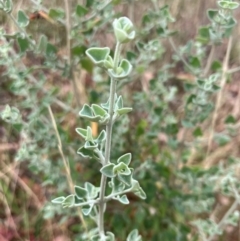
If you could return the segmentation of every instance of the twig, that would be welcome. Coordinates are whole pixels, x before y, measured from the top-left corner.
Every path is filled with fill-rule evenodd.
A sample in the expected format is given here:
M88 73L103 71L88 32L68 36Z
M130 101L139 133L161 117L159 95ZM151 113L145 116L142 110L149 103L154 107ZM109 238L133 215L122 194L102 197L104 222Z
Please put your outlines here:
M218 228L221 228L224 224L226 220L233 212L237 207L239 203L240 202L236 199L228 210L225 214L221 220L218 224L218 226L217 224ZM216 235L212 235L205 241L212 241L215 236Z
M178 57L179 57L186 67L193 73L195 73L192 67L190 66L182 55L180 55L171 37L168 38L170 44Z
M14 231L16 235L19 240L22 240L17 230L17 228L13 218L11 214L11 210L8 204L8 202L6 198L6 195L4 195L3 189L1 185L0 186L0 200L2 200L3 204L5 207L5 211L7 219L8 219L7 222L10 222L11 225L14 230Z
M50 106L48 106L48 110L52 121L53 127L55 131L56 136L58 141L58 148L60 153L63 160L64 165L66 173L67 181L70 189L73 194L75 192L73 182L71 176L69 164L63 152L62 144L60 136L58 131L56 122ZM88 231L86 223L84 219L80 210L79 208L78 210L78 214L86 232Z
M207 61L205 68L203 72L203 77L206 77L210 69L213 59L215 51L215 46L214 43L211 47L211 50L209 55Z
M9 15L9 16L12 20L16 26L19 30L19 31L23 33L25 38L26 38L33 48L35 46L34 42L31 40L26 32L18 23L12 14L12 13L7 14Z
M216 106L214 111L211 125L210 134L208 141L208 143L206 157L207 158L211 149L212 145L213 137L217 119L218 117L218 113L220 109L222 101L224 89L226 82L227 77L226 77L228 69L228 65L230 56L230 52L232 47L232 36L229 38L227 50L224 61L223 65L222 74L220 85L221 88L217 96ZM205 163L204 165L207 169L209 167L209 163Z
M227 74L232 74L236 72L240 71L240 67L236 67L236 68L231 69L227 71Z
M36 205L39 210L42 208L42 204L41 203L36 195L28 185L23 181L22 180L22 179L17 176L11 168L6 168L6 172L9 173L9 174L15 181L17 183L22 187L27 194L28 196L32 197ZM4 173L0 172L0 178L3 178L1 179L6 180L6 178L8 178Z

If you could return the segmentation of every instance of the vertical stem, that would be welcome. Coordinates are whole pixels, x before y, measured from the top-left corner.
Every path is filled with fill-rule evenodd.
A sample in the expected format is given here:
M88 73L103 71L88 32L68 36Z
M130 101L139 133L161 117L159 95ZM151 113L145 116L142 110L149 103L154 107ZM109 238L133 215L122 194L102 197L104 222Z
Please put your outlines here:
M203 72L203 77L206 77L209 71L210 70L214 55L215 51L215 46L216 45L212 44L210 54L209 54L207 62L205 68Z
M218 117L219 111L221 107L223 97L224 89L224 88L226 84L228 67L229 64L230 54L232 46L232 35L229 39L228 44L227 51L224 59L222 71L222 75L220 85L221 88L217 96L216 104L215 109L213 114L211 126L210 133L208 140L207 149L205 160L209 160L207 158L209 155L212 147L213 141L214 132L216 124ZM204 162L204 164L205 168L209 168L211 165L211 160Z
M109 121L106 127L106 134L105 155L105 163L103 163L103 166L107 165L110 161L111 145L112 134L113 120L113 114L115 98L116 88L116 79L112 78L111 77L110 91L109 104L109 108L108 112L110 117L109 116ZM99 232L101 240L105 241L104 220L105 204L104 200L106 185L107 177L102 174L101 178L100 191L99 212L99 218L98 222ZM119 61L121 45L118 41L115 48L114 61L114 72L117 69Z

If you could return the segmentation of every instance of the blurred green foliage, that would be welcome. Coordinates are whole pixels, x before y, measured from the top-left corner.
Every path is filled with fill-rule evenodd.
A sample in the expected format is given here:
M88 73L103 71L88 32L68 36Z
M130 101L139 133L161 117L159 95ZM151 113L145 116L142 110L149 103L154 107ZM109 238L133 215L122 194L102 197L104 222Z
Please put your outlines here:
M205 164L209 157L215 160L208 149L209 132L214 131L215 149L220 149L237 140L237 119L232 115L224 115L224 126L217 132L211 124L212 116L216 107L216 99L223 90L222 77L231 80L221 59L210 58L209 50L224 44L230 37L237 22L232 12L239 4L233 1L216 1L215 8L207 10L208 26L198 26L197 35L182 46L176 47L173 40L178 38L185 30L173 28L178 19L172 17L168 6L159 6L157 1L151 1L151 6L141 17L134 42L128 50L123 50L123 54L133 65L133 72L131 76L119 82L118 89L124 98L126 106L133 106L134 111L130 115L116 122L114 129L112 158L115 160L124 153L131 152L133 157L134 177L138 179L146 193L147 199L143 202L130 195L131 205L123 207L114 202L107 207L106 229L114 232L118 240L123 240L132 229L138 229L144 240L162 241L211 240L215 237L226 237L225 226L230 225L235 227L238 221L237 203L239 190L238 175L239 161L235 153L219 157L216 164L206 168ZM59 154L57 137L48 110L48 105L52 108L63 147L63 152L68 161L72 179L74 184L81 184L89 180L95 184L99 183L100 177L98 163L83 158L75 153L83 143L74 131L76 127L91 125L89 121L81 120L77 115L81 108L76 103L84 96L77 92L76 82L81 82L89 104L106 102L109 85L108 76L89 61L85 54L86 48L99 46L102 40L112 42L102 32L111 31L109 26L115 17L121 15L119 9L125 1L87 1L83 4L72 4L70 15L71 25L67 21L64 6L46 7L38 1L33 1L30 9L32 13L43 11L46 15L37 15L36 19L31 19L27 8L15 12L15 2L0 0L1 16L0 42L1 100L1 124L4 134L4 142L17 142L20 147L10 153L1 165L2 170L16 163L20 166L19 178L28 177L29 186L35 184L40 186L44 197L41 201L42 207L38 209L24 189L14 191L12 184L1 180L0 189L8 203L11 203L12 216L18 216L17 229L22 239L32 235L37 239L53 240L53 236L47 227L50 221L60 227L64 225L71 240L88 240L88 234L83 225L79 224L79 216L77 211L72 209L63 209L50 203L52 197L69 195L70 191L61 154ZM221 214L223 218L216 222L210 219L212 212L219 201L218 194L228 198L230 212ZM87 72L85 78L74 80L74 72ZM172 50L171 60L166 63L164 59L169 49L168 42ZM92 220L85 219L89 231L93 225ZM0 211L1 219L6 219L5 211ZM54 228L54 232L61 235L61 229ZM184 77L179 76L179 68L185 73ZM126 1L132 8L134 1ZM70 43L70 50L66 50L66 43ZM31 207L26 209L23 203L27 203ZM22 223L26 232L21 231Z

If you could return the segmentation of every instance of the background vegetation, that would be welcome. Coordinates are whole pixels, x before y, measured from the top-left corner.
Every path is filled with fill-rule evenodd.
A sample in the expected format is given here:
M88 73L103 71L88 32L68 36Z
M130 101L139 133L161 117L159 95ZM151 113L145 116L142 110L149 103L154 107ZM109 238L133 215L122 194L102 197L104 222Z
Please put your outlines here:
M155 1L117 1L75 0L69 1L23 0L13 2L13 9L11 13L5 10L0 12L0 113L0 240L56 240L86 240L85 236L93 227L91 220L83 219L80 209L66 209L50 204L54 197L71 194L74 185L90 181L97 184L100 178L98 164L77 154L77 150L83 143L74 129L91 124L96 136L102 127L79 118L78 113L84 103L100 103L106 101L109 85L109 80L106 74L92 64L85 54L87 48L95 46L109 46L113 49L114 42L111 24L115 17L128 16L136 26L137 36L134 43L129 44L123 49L124 54L134 66L131 77L119 83L118 90L124 97L126 106L134 106L134 111L114 127L112 157L116 158L127 152L132 152L136 176L147 195L147 199L143 201L132 195L128 196L132 205L124 206L112 201L108 206L105 227L116 234L117 240L123 240L132 229L137 228L145 240L163 241L174 240L182 241L239 240L239 158L239 119L240 115L239 54L239 25L223 27L219 24L216 30L207 14L207 9L219 9L216 0L202 1L175 0ZM235 20L239 19L240 10L236 9L233 13ZM209 35L211 26L220 35Z

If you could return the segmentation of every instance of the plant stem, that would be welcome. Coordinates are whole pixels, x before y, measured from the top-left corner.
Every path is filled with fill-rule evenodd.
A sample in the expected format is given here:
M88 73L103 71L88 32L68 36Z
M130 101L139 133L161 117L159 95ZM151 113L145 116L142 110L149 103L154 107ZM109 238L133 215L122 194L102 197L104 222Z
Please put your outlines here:
M194 74L195 74L195 71L193 69L188 63L185 59L178 51L176 47L174 42L173 41L171 37L169 38L168 39L168 40L171 46L175 52L176 54L188 69Z
M109 108L108 113L110 117L109 116L109 121L106 127L106 134L105 155L105 161L103 164L103 166L107 165L110 161L111 143L112 136L113 118L113 114L115 98L116 86L116 80L113 78L111 78L110 91L109 104ZM102 174L101 178L100 191L99 213L98 227L101 240L105 240L104 223L105 202L104 200L106 185L107 177ZM118 41L115 48L114 61L114 72L117 69L119 61L121 45Z
M207 150L205 160L209 160L207 158L209 155L212 147L213 141L214 132L216 124L218 117L219 111L221 107L223 97L224 89L227 79L227 74L229 62L230 54L232 46L232 36L229 38L227 50L224 60L223 64L221 80L220 85L221 88L217 96L217 98L214 112L213 114L211 126L210 133L208 141ZM204 163L205 168L209 168L212 164L210 159L209 161Z
M33 47L35 47L35 43L30 39L28 35L24 29L25 28L23 28L19 25L17 21L12 14L13 13L10 13L8 14L11 19L17 27L19 30L19 31L23 33L25 38L28 40L29 44Z
M209 55L207 61L205 68L203 72L203 77L206 77L207 76L209 71L211 67L212 62L214 57L215 50L215 46L214 43L211 47L211 50Z
M222 228L222 227L229 216L236 210L238 205L239 205L239 201L237 200L235 200L229 209L224 215L220 222L217 225L219 229ZM212 241L215 236L215 234L211 235L210 236L206 241Z

